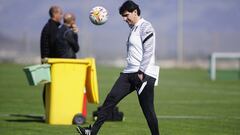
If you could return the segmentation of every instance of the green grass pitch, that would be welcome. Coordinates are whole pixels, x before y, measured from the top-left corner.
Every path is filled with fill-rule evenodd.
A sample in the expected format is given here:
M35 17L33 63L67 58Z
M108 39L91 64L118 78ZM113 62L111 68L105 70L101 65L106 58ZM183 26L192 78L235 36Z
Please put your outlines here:
M208 70L191 69L187 70L179 69L162 69L160 75L160 83L155 89L155 108L158 118L161 135L240 135L240 80L220 80L213 82L208 79ZM42 103L42 86L34 87L28 86L25 76L22 70L24 66L20 65L4 64L0 64L0 135L78 135L75 131L75 126L55 126L46 124L35 118L27 117L25 116L30 114L40 116L44 114L44 111ZM118 105L125 115L125 122L106 122L100 131L99 135L150 135L150 133L138 102L136 93L134 91ZM122 69L98 66L98 73L100 96L101 103L104 99L114 83ZM91 112L96 109L97 105L88 104L88 117L86 125L92 123Z

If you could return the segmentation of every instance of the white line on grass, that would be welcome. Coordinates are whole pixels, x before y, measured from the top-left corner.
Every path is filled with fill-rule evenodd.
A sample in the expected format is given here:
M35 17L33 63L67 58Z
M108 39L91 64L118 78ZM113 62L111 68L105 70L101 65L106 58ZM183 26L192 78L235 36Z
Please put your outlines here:
M206 101L198 100L174 100L170 101L160 101L161 104L238 104L240 103L239 101L231 100L233 101L229 100L204 100Z
M9 117L11 115L7 114L0 114L1 117Z
M185 119L200 120L211 120L216 119L214 120L225 119L231 119L240 120L240 116L230 116L232 117L228 116L230 117L222 116L202 116L198 115L200 116L188 115L157 115L157 118L160 119ZM0 117L9 117L13 116L13 117L18 115L21 116L21 114L0 114ZM25 116L36 116L40 117L44 115L40 114L28 114Z
M45 115L41 114L21 114L14 113L10 114L0 114L0 117L27 117L25 116L30 117L42 117Z
M240 120L240 117L228 117L214 116L193 116L195 115L191 116L189 116L185 115L187 116L181 115L168 115L170 116L164 115L158 115L157 118L160 119L189 119L198 120L202 120L217 119L235 119Z

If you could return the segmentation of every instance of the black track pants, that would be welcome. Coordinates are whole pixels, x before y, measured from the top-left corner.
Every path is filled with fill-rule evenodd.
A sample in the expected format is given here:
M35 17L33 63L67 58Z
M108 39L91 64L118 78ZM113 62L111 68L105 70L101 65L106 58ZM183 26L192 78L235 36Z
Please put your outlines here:
M105 122L106 118L113 108L126 96L135 90L137 84L138 85L142 81L138 78L137 73L121 73L119 78L118 78L110 92L107 96L99 112L98 113L98 118L97 120L94 124L92 128L92 134L90 135L97 135L98 132L104 122ZM144 89L140 95L138 95L139 102L146 119L152 135L159 135L158 121L155 113L154 106L154 87L155 79L151 77L150 77L147 84Z

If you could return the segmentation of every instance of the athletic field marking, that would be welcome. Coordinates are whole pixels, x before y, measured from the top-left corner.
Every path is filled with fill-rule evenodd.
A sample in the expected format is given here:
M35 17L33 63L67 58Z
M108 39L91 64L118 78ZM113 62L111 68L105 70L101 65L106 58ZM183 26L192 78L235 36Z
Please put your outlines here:
M188 100L190 101L186 100L173 100L171 101L161 101L158 103L163 104L240 104L240 101L232 100L233 101L229 100L203 100L205 101L201 100Z
M198 115L200 116L190 115L157 115L157 118L160 119L185 119L200 120L212 120L216 119L214 120L225 119L231 119L240 120L240 116L234 116L230 117L224 116L202 116ZM0 114L0 117L12 117L16 116L15 117L19 115L20 116L24 116L22 117L26 116L39 117L43 117L43 115L41 114Z
M7 114L0 114L1 117L9 117L11 115Z
M181 115L174 115L170 116L169 114L169 116L165 115L158 115L157 118L160 119L186 119L201 120L205 120L218 119L216 120L221 119L235 119L240 120L240 117L235 116L237 117L232 116L234 117L227 117L221 116L223 117L219 116L193 116L195 115L191 116L189 116L185 115L187 116Z
M229 91L221 90L214 88L210 89L212 90L206 90L204 89L197 91L200 92L211 94L226 95L236 95L234 96L239 95L240 95L240 92L238 91Z
M22 114L12 113L10 114L0 114L0 117L42 117L45 115L41 114Z
M204 89L199 90L199 89L194 90L196 89L190 89L192 90L186 89L180 89L179 92L196 91L194 92L204 93L213 94L228 95L236 95L234 96L239 95L240 95L240 91L227 91L222 89L216 88L212 88L209 90L207 90L203 88ZM196 86L194 85L189 84L185 86L191 87L189 86Z

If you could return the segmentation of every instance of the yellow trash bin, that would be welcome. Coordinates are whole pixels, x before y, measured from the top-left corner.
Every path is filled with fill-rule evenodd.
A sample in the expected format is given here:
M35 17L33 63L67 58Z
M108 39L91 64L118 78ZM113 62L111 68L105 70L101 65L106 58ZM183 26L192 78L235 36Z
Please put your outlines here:
M83 106L83 100L84 90L86 86L88 98L91 103L99 103L98 92L97 80L95 62L94 58L89 58L87 59L47 59L47 63L51 65L51 83L47 84L48 88L46 94L46 122L50 124L60 124L69 125L73 123L73 118L76 114L81 113ZM91 88L88 87L91 86Z
M95 62L95 59L91 58L86 58L87 61L89 61L91 66L90 66L87 68L86 89L88 102L92 103L97 104L99 103L98 88L97 78L97 74Z

